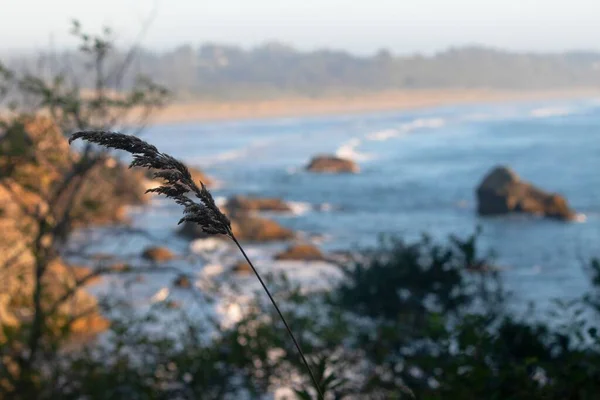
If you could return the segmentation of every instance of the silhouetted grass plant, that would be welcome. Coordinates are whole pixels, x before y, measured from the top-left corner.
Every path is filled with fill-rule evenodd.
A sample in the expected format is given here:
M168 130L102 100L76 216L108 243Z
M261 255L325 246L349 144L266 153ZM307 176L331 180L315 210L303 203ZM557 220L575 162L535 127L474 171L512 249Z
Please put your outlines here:
M317 379L313 373L302 349L281 311L258 271L253 264L232 231L230 220L217 206L211 194L202 181L199 187L194 181L189 170L184 164L168 154L162 153L154 146L134 136L105 131L95 130L75 132L69 139L69 144L78 139L109 148L129 152L134 157L129 167L140 167L154 170L153 177L163 179L163 184L146 191L164 195L183 207L184 216L180 219L179 224L186 222L198 224L205 233L211 235L221 234L226 236L234 242L252 269L282 321L308 372L320 399L325 399ZM190 197L191 193L198 201Z

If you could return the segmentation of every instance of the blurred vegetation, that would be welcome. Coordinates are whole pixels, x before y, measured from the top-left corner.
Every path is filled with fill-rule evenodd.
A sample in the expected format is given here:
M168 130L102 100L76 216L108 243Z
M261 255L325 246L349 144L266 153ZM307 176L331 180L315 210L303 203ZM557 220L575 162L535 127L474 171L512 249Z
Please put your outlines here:
M356 56L343 51L321 50L302 52L282 43L272 42L250 49L218 44L186 45L164 52L139 49L134 68L123 82L131 85L135 82L134 71L144 73L173 90L182 99L195 98L224 100L300 96L348 95L389 90L467 88L528 90L526 89L557 89L573 87L596 87L600 85L600 53L575 52L555 54L515 53L477 46L454 48L431 55L396 56L383 49L373 56ZM71 52L48 60L59 67L69 63L74 74L83 69L80 56ZM11 64L17 68L33 65L33 59L26 57L12 59ZM121 60L127 57L116 51L111 56L113 60ZM81 80L89 87L93 87L93 80Z
M462 241L454 237L449 243L433 243L429 238L413 243L391 240L363 253L360 262L344 268L348 275L327 291L308 293L281 276L271 276L270 283L292 327L298 333L327 398L334 399L596 399L600 389L600 345L597 300L600 291L598 261L592 263L594 290L571 304L555 308L561 315L560 324L550 318L520 318L507 311L498 275L469 272L460 243L476 244L476 237ZM231 326L224 327L218 321L193 319L183 310L172 310L160 302L144 317L122 308L122 317L114 320L102 344L88 345L76 352L64 352L60 359L37 370L35 398L96 399L175 399L257 398L278 387L294 387L289 398L315 399L309 379L287 338L284 328L263 296L257 295L245 308L243 316ZM168 332L148 329L170 313L174 316Z
M69 63L59 68L43 55L33 67L14 69L0 63L0 202L3 211L0 217L0 328L0 398L33 399L43 396L43 383L39 376L40 371L50 372L60 371L61 353L76 334L92 334L106 325L97 300L82 289L88 282L111 270L77 268L62 260L69 236L76 227L92 223L116 222L120 219L123 206L142 201L143 189L140 182L105 151L86 145L77 153L70 151L66 137L76 130L117 128L138 131L144 126L150 114L163 105L168 95L166 89L141 75L126 87L122 86L130 68L135 50L131 49L128 56L115 62L112 56L116 50L112 33L107 29L98 34L87 34L78 23L74 21L71 32L80 42L78 53L83 63L79 72L75 74ZM94 84L88 87L81 82L82 76ZM128 188L128 193L121 193L124 186Z

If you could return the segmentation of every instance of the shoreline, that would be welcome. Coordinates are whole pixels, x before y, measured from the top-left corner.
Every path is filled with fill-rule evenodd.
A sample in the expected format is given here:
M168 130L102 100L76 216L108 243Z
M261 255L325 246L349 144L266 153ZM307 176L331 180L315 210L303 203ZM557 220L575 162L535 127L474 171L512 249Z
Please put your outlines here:
M384 92L347 96L330 96L317 98L301 97L290 97L272 100L215 101L203 100L174 103L157 112L150 122L156 124L237 120L251 120L265 118L301 117L409 110L443 106L545 100L567 100L600 97L600 88L574 88L561 90L534 90L529 91L474 89L426 89Z

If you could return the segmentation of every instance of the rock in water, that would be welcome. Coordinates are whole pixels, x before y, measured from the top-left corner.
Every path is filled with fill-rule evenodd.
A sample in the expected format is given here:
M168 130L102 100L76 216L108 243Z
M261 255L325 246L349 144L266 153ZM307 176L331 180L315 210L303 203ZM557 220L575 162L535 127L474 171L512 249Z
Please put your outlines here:
M350 160L330 155L319 155L312 158L306 169L311 172L328 173L358 173L360 169L356 163Z
M174 286L179 288L188 289L192 287L192 283L189 277L185 275L181 274L176 277L176 278L173 283Z
M282 226L275 221L263 218L245 215L242 214L232 217L232 230L234 234L239 240L253 242L258 242L281 241L293 238L294 232Z
M251 274L253 272L248 262L244 261L240 261L236 263L231 267L232 271L238 274L243 275Z
M154 262L164 262L174 260L175 256L168 248L164 247L149 247L143 251L142 256L145 259Z
M488 173L477 189L478 213L483 216L500 215L516 212L532 214L562 220L572 220L577 215L570 208L565 198L558 194L546 192L527 182L522 181L516 173L508 167L498 166Z
M291 260L314 261L318 261L324 259L323 255L320 250L316 247L310 244L298 244L291 246L284 251L276 255L275 258L278 260Z
M289 212L292 211L290 207L284 200L277 198L263 198L239 196L229 198L225 206L226 209L233 213L255 211Z
M232 223L232 231L238 240L252 242L259 242L282 241L294 238L294 232L282 226L275 221L264 218L249 215L246 213L239 213L237 214L229 215ZM226 239L224 235L209 235L203 232L199 225L189 222L185 222L181 228L177 231L178 235L191 240L198 239L204 239L210 237Z

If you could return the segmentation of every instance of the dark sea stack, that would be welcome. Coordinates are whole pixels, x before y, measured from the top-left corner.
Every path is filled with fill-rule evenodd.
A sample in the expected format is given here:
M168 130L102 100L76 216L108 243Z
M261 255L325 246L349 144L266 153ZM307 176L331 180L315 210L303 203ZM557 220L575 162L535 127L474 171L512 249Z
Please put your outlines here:
M565 221L573 220L577 214L570 208L566 199L559 194L546 192L527 182L522 181L514 171L504 166L497 166L487 174L477 189L478 211L479 215L485 216L502 215L512 213L523 213L542 216Z
M288 260L311 261L319 261L324 260L324 257L320 250L315 246L310 244L297 244L291 246L282 252L276 255L275 258L277 260Z
M319 155L312 158L310 162L306 167L307 171L319 173L358 173L360 170L359 166L352 160L346 159L331 155Z

